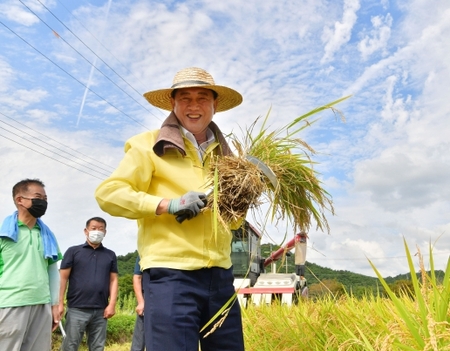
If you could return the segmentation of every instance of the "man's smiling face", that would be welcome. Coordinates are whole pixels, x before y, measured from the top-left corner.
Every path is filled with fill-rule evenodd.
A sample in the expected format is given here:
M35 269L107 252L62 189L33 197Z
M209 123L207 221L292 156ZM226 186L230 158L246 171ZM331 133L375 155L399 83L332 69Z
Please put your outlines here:
M194 134L197 140L202 139L206 136L206 131L212 119L216 109L217 102L211 90L203 88L181 88L175 92L174 98L171 98L171 103L175 114L179 120L181 125L189 131Z

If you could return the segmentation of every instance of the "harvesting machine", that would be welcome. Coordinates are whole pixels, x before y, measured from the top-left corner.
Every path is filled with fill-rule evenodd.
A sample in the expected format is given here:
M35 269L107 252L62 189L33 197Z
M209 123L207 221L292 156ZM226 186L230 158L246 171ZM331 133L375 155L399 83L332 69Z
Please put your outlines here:
M282 304L290 305L297 302L300 296L307 297L308 290L304 273L306 257L306 245L307 237L306 233L298 233L288 242L277 250L271 253L269 257L263 258L261 254L261 234L256 228L246 221L242 227L233 231L233 238L231 250L231 257L233 265L233 271L235 278L235 285L241 305L246 306L250 301L256 305L263 303L270 303L275 299L279 299ZM289 273L280 273L276 272L276 266L275 262L295 247L295 272ZM266 272L267 266L271 266L270 272Z

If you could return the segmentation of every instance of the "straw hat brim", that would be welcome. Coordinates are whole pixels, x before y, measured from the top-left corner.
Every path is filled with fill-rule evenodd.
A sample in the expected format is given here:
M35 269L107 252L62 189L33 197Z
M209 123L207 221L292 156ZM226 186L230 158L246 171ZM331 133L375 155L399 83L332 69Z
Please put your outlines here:
M218 96L217 99L217 105L216 112L220 112L228 110L233 108L237 106L242 103L243 99L240 93L230 88L223 86L218 85L196 84L192 84L190 85L185 85L177 86L176 88L162 89L157 90L148 92L143 95L149 103L156 107L163 109L163 110L172 111L172 106L170 101L171 97L171 94L174 89L191 88L195 87L198 88L203 88L212 90L216 92Z

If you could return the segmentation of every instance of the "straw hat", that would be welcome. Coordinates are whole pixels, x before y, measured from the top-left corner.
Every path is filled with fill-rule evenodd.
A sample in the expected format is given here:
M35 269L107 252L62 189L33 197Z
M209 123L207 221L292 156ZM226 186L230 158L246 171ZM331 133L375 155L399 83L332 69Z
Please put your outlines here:
M242 101L242 97L240 93L230 88L224 86L216 85L212 76L203 69L194 67L186 68L176 73L171 88L165 89L161 89L148 92L143 95L149 103L157 107L165 110L172 111L172 106L170 100L172 91L175 89L198 87L209 89L215 91L218 95L216 112L226 111L239 105Z

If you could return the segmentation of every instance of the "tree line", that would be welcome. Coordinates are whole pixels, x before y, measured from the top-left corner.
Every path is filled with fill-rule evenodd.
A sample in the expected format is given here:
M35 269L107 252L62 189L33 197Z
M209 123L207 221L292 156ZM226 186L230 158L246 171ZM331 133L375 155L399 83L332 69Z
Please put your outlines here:
M383 294L383 289L378 278L364 275L345 270L336 270L322 266L306 261L305 279L307 279L310 296L317 297L328 294L339 295L339 294L348 293L355 297L361 297L370 294L376 295ZM130 301L130 294L133 294L132 278L135 263L138 253L135 251L122 256L118 255L119 285L119 298L123 301ZM384 278L394 292L402 293L412 289L410 277L410 273L406 273L391 277ZM277 272L282 273L290 273L295 272L294 254L288 255L276 262L277 266ZM279 246L267 244L261 244L261 253L262 257L268 257L272 251L278 250ZM441 282L444 276L444 271L435 271L436 277ZM417 274L420 280L420 273Z

